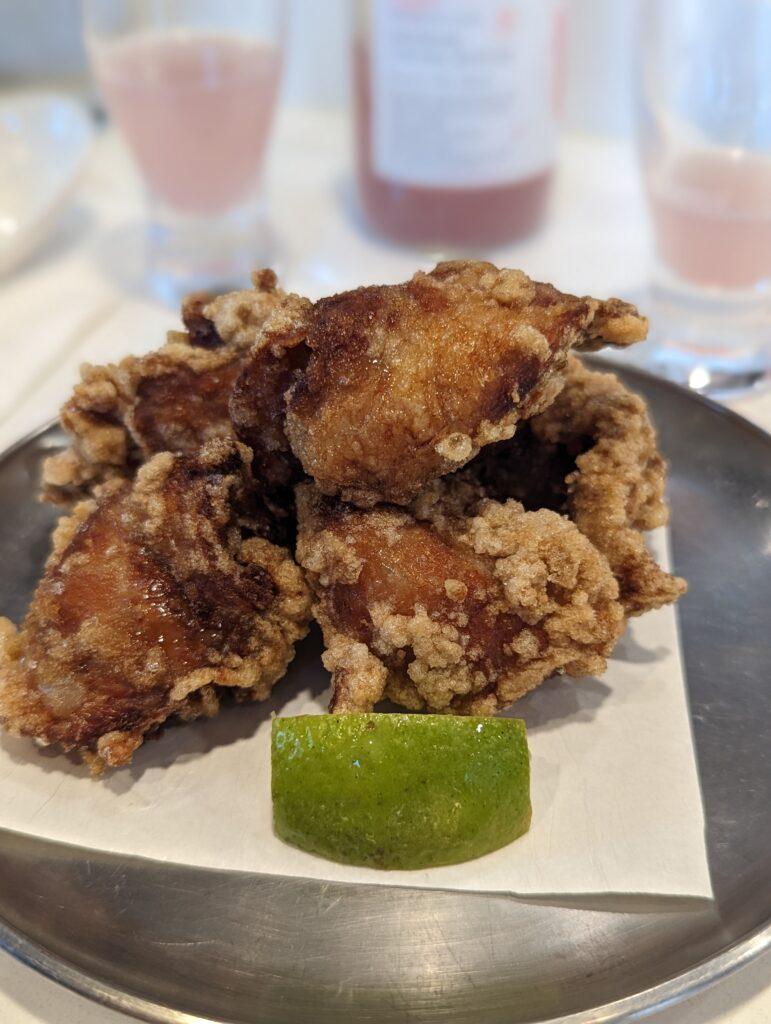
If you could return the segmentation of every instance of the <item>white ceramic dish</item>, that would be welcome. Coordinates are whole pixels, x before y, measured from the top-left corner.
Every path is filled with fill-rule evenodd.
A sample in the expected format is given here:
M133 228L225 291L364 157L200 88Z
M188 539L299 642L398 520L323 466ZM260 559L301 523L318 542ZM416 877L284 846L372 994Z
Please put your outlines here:
M34 93L0 100L0 276L9 273L31 255L50 236L65 206L72 196L84 167L93 134L91 123L86 111L74 101L54 93Z

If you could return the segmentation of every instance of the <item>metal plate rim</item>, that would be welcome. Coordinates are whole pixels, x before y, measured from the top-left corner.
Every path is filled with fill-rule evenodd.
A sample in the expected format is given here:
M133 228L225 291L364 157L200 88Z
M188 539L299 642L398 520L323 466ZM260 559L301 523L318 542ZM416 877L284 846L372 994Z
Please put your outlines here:
M642 1015L680 1002L705 990L749 963L771 948L771 920L765 925L723 952L660 984L633 994L620 1000L567 1016L544 1018L533 1024L617 1024L638 1019ZM12 928L0 916L0 947L21 963L68 989L101 1005L152 1024L225 1024L220 1020L192 1015L129 994L99 981L39 947Z
M771 920L715 955L659 984L606 1004L566 1016L543 1018L536 1024L613 1024L640 1019L643 1015L678 1003L710 987L771 949ZM66 988L103 1006L153 1024L223 1024L222 1020L192 1015L128 993L97 979L50 952L7 923L0 913L0 947L18 961ZM587 361L610 373L620 369L627 375L649 381L677 399L706 407L714 414L731 422L735 427L753 434L771 450L771 434L734 411L714 401L637 367L593 358ZM22 448L55 424L57 420L50 420L13 443L0 454L3 459Z

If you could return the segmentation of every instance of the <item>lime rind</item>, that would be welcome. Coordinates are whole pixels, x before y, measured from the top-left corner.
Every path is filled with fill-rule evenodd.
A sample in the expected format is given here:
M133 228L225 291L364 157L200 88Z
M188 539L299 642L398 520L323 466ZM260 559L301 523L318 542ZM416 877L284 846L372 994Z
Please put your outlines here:
M411 870L456 863L482 856L509 843L527 831L530 823L529 758L524 722L514 719L395 714L363 714L273 719L272 782L275 832L281 839L308 852L343 863L389 869Z

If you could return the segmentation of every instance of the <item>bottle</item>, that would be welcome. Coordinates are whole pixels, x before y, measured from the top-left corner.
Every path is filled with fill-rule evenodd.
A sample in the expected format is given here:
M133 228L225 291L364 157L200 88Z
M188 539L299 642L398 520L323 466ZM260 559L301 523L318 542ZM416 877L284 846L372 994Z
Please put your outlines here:
M420 246L474 248L500 245L532 233L543 219L556 154L558 89L557 73L564 32L563 0L360 0L356 9L353 60L358 184L364 214L376 231L396 241Z

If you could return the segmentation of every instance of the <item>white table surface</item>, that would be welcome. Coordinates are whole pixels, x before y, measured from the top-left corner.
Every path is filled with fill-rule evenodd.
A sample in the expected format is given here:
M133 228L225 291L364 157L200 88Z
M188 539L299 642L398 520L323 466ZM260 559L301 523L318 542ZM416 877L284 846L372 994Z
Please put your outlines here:
M140 276L141 189L119 140L109 131L97 140L80 193L47 246L14 274L0 281L0 352L4 368L0 384L0 450L53 416L73 384L81 361L102 362L159 345L165 329L176 326L176 313L146 298ZM411 252L377 241L362 228L355 212L346 119L342 115L287 110L278 118L265 189L278 244L273 262L287 286L314 296L365 282L401 280L419 266L430 266L432 254ZM588 136L566 139L549 224L536 238L492 255L495 260L579 294L634 296L646 284L651 262L650 236L631 149L624 144ZM116 1024L129 1019L85 1001L0 954L0 1021L6 1024ZM771 956L767 956L682 1005L647 1018L656 1024L765 1024L771 1020ZM731 406L766 429L771 429L771 390L735 400Z

